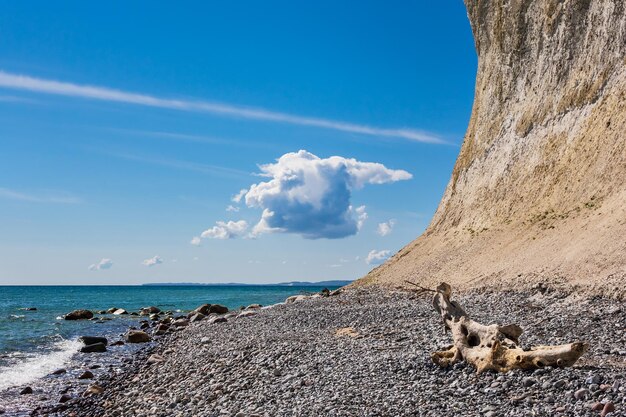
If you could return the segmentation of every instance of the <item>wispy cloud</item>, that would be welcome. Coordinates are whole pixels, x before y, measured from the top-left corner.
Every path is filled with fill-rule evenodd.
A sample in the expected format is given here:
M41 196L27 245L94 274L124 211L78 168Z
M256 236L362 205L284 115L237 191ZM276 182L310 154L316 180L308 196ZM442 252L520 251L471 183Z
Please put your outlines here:
M161 257L157 255L156 255L151 258L146 259L141 263L145 266L150 267L164 263Z
M26 103L30 104L37 103L37 101L29 98L17 96L7 95L0 95L0 102L15 103Z
M0 198L5 199L28 202L35 203L46 203L69 204L78 204L84 202L80 198L63 193L42 192L38 194L31 194L6 188L0 187Z
M231 168L214 165L198 163L190 161L148 156L120 152L96 151L102 154L117 158L173 168L197 172L205 174L233 177L248 177L252 174L244 171Z
M163 98L145 94L130 92L103 87L70 83L32 77L0 71L0 87L44 93L98 100L116 102L161 108L207 113L222 116L314 127L328 129L350 133L384 137L392 137L427 143L442 144L447 143L437 136L424 131L410 128L384 128L329 119L303 116L257 108L207 101L198 101Z
M231 221L225 222L221 221L217 221L215 226L204 231L201 235L202 238L225 239L231 239L243 235L248 228L248 223L244 220L240 220L238 221Z
M395 219L390 219L389 221L381 223L378 224L377 231L378 234L383 237L388 235L391 234L396 223Z
M369 265L376 265L381 264L386 260L388 259L392 251L388 250L371 250L368 254L365 260L365 262Z
M258 148L267 150L269 148L277 148L276 145L271 144L270 140L256 138L256 140L250 140L246 141L203 135L199 135L176 132L157 131L120 128L104 128L108 131L122 134L128 136L143 137L151 139L158 139L173 142L191 143L205 145L224 145L233 147L252 148Z
M90 270L101 270L110 269L113 265L113 263L111 259L106 258L102 258L99 262L95 264L91 264L88 268Z

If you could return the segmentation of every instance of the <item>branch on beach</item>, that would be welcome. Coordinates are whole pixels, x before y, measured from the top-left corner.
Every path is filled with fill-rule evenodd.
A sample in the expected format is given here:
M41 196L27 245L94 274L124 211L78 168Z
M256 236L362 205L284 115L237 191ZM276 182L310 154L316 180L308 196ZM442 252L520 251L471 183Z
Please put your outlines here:
M403 281L418 288L416 290L412 290L418 295L421 295L426 293L429 292L435 292L436 294L436 290L434 290L427 288L421 286L417 284L407 280Z
M460 361L464 360L473 365L479 374L487 369L499 372L507 372L513 369L534 369L549 366L563 367L572 366L588 348L587 344L579 342L555 346L537 346L527 350L519 348L519 338L523 331L517 324L511 324L503 326L496 324L484 325L472 320L457 302L451 300L451 286L446 283L441 283L434 292L433 307L442 318L445 328L452 333L453 344L444 350L435 352L431 354L432 361L442 367L446 367Z

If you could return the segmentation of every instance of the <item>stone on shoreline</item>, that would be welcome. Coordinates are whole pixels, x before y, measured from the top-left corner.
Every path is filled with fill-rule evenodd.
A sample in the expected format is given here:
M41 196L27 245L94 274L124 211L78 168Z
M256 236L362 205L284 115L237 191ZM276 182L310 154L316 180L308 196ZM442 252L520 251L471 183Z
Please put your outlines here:
M91 371L86 370L88 371L84 371L79 377L78 375L78 379L91 379L95 376L94 375Z
M85 397L89 396L102 394L104 392L104 388L96 384L92 384L83 392L82 396Z
M207 316L211 313L221 314L225 314L229 311L227 307L217 304L203 304L195 309L194 312L203 314L203 315Z
M153 354L147 359L147 363L152 364L160 363L165 361L165 358L162 356L158 354Z
M139 314L143 316L148 316L154 314L158 314L162 311L157 307L155 306L151 306L149 307L145 307L141 309Z
M66 320L86 320L90 319L94 316L92 312L88 310L84 310L80 309L82 310L75 310L65 315L64 318Z
M80 349L80 352L85 353L98 353L105 352L107 351L106 346L104 343L98 342L100 343L96 343L84 346Z
M132 343L144 343L149 342L151 341L151 337L145 332L138 330L130 330L127 334L126 336L127 342Z
M189 320L182 318L175 320L172 324L176 327L187 327L189 324Z
M206 318L207 317L203 314L198 312L198 313L193 314L189 319L189 321L193 323L194 322L200 321Z
M107 338L103 337L91 336L80 336L79 339L82 342L86 345L91 345L97 343L101 343L105 345L105 347L108 343L108 342Z
M203 304L195 309L194 312L200 313L206 316L207 315L210 313L210 309L211 305L209 304Z
M68 371L66 369L62 368L60 369L58 369L52 372L51 375L59 375L64 374Z
M224 314L228 312L228 308L224 306L217 304L212 304L209 309L210 313L223 314Z
M117 309L111 314L116 315L125 315L129 313L124 309Z
M285 301L285 303L290 304L296 302L298 302L311 298L311 296L303 295L295 295L288 297Z
M154 333L154 334L158 336L163 335L168 331L169 327L168 325L161 323L155 328Z
M219 323L223 323L228 321L226 317L218 316L217 317L213 317L208 320L208 322L212 324Z
M28 395L33 393L33 389L29 386L27 386L20 391L20 395Z

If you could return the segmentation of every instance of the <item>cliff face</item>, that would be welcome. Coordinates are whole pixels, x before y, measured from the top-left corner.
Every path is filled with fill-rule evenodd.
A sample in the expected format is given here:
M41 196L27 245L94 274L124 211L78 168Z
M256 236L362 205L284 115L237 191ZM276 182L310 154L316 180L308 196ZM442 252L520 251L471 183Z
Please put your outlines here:
M407 278L430 286L443 280L460 287L480 285L523 286L539 281L579 286L596 291L613 293L626 279L626 2L620 0L465 0L478 54L478 67L472 116L449 184L427 231L362 280L363 283L400 284Z

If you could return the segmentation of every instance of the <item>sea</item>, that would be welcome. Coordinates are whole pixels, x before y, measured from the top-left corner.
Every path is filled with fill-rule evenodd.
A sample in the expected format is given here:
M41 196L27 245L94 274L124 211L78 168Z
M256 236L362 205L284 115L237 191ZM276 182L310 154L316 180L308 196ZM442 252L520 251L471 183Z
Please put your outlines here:
M78 360L84 366L88 354L77 353L81 345L78 339L80 335L105 336L111 341L119 340L130 326L137 326L145 317L125 315L120 316L108 315L109 321L93 320L65 321L63 315L77 309L85 309L93 311L104 310L114 307L132 312L148 306L155 306L163 310L184 313L206 303L226 305L230 310L257 303L266 306L283 302L290 295L320 292L325 286L303 285L181 285L103 286L0 286L0 408L6 393L39 381L38 385L51 383L57 378L49 375L58 368L70 367ZM120 350L130 354L133 347L127 346ZM332 291L339 286L327 286Z

